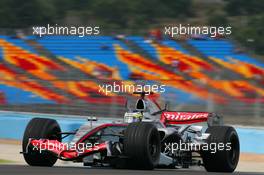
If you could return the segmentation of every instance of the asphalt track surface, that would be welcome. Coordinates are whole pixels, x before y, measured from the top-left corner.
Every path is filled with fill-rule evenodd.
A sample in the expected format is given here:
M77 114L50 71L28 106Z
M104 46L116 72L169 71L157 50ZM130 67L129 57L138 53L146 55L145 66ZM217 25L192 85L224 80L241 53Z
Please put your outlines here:
M199 170L199 171L192 170L172 169L156 169L151 171L131 170L125 170L106 168L100 168L78 167L32 167L25 165L0 165L0 175L142 175L140 174L149 175L154 175L158 174L165 175L207 175L205 174L211 175L215 174L219 175L226 174L230 174L232 173L208 173L204 171ZM236 172L232 174L242 175L259 175L264 173L239 172Z

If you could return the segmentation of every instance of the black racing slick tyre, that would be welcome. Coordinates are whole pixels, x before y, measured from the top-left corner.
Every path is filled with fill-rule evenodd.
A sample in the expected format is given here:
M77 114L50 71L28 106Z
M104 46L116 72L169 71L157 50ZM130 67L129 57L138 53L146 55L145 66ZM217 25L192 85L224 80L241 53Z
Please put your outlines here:
M239 160L240 151L240 147L239 140L237 133L233 127L227 126L211 126L205 131L210 134L210 135L207 141L207 142L210 148L210 145L214 144L217 149L216 151L208 150L204 151L204 149L201 154L202 156L203 162L205 169L209 172L232 172L235 170ZM219 146L222 145L221 147Z
M125 131L124 138L124 154L129 158L130 166L131 168L138 169L144 169L149 170L153 169L158 165L160 156L161 145L159 132L154 124L147 122L135 122L137 123L133 123L129 124L129 125Z
M31 166L52 166L56 163L57 159L58 158L51 153L52 152L44 151L40 152L29 145L29 139L46 139L62 141L61 134L60 135L61 130L59 125L56 120L43 118L33 118L28 124L26 128L24 133L22 145L23 155L26 162Z

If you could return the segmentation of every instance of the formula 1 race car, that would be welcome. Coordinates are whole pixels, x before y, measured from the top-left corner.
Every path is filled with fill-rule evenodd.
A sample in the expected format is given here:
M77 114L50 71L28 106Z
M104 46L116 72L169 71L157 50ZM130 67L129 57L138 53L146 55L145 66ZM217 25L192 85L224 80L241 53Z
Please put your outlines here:
M32 166L53 166L58 159L66 161L81 162L86 166L109 166L115 168L144 169L165 168L187 168L193 165L204 166L207 171L214 172L234 172L239 160L240 148L238 136L234 128L230 126L223 126L222 118L214 113L202 112L176 112L165 109L161 109L157 103L149 97L147 98L143 92L137 101L134 109L130 109L125 114L122 122L117 122L100 124L92 118L85 124L75 131L69 132L62 132L59 125L56 120L44 118L33 118L28 124L25 131L23 139L23 155L26 162ZM63 143L62 139L70 135L75 135L70 143Z

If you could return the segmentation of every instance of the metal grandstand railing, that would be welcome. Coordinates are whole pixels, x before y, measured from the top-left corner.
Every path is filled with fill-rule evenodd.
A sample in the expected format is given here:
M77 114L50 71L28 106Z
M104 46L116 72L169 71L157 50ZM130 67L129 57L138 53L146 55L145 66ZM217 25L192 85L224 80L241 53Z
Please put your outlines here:
M125 99L123 103L117 103L120 97L134 101L135 101L136 97L127 94L121 93L115 95L106 100L102 99L100 103L91 101L91 102L83 100L66 91L57 91L56 92L61 95L71 99L70 103L61 103L61 104L54 102L50 103L50 99L46 102L36 100L37 97L31 94L32 95L27 96L21 91L14 92L12 95L13 100L9 101L8 97L5 97L2 93L2 98L6 98L6 103L2 103L0 106L0 110L22 111L27 112L49 113L62 114L68 115L71 114L85 116L110 117L122 117L126 110L125 105ZM164 96L162 93L159 99L158 97L158 102L162 107L167 101L169 104L169 109L179 111L204 111L215 112L223 116L225 121L232 124L255 125L259 125L264 124L263 116L264 110L264 103L256 99L254 103L249 104L230 99L227 104L218 104L213 101L209 96L208 99L204 99L200 102L189 103L183 102L177 99L177 93L171 94ZM89 96L93 96L95 101L101 98L98 94L92 93L90 92ZM46 84L46 88L54 90L54 87L49 84Z

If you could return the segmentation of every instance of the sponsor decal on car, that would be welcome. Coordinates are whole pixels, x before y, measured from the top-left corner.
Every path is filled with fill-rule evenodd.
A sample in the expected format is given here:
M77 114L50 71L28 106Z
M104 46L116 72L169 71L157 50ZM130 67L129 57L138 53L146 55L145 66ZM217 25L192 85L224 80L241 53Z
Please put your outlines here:
M161 117L161 121L165 123L175 124L180 123L191 123L198 122L207 121L209 114L210 113L204 112L174 112L168 111L170 112L163 112Z

